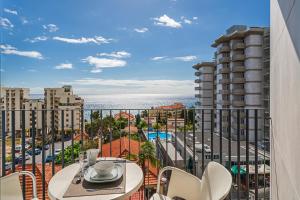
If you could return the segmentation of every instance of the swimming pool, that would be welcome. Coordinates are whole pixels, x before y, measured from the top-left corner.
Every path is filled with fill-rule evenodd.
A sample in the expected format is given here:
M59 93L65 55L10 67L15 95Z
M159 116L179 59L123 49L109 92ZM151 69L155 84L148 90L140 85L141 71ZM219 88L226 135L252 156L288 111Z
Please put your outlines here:
M149 132L149 134L147 133L145 134L148 140L155 140L157 135L158 135L158 136L161 140L170 139L171 139L171 133L162 132L158 131L160 132Z

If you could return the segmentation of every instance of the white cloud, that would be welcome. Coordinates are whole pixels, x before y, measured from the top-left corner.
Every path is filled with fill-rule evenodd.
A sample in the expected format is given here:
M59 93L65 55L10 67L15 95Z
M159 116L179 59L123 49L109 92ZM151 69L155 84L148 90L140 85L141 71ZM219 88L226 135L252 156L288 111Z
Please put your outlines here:
M151 58L151 60L155 61L162 60L177 60L186 62L193 61L197 59L197 56L190 55L188 56L181 56L175 57L159 56Z
M188 19L184 19L184 23L188 24L192 24L192 21Z
M2 68L0 68L0 72L4 72L6 71Z
M183 23L188 24L192 24L193 23L192 20L191 20L184 16L181 16L181 20L183 20Z
M164 15L157 18L154 18L155 22L153 23L156 25L168 27L175 28L180 28L183 26L180 23L169 17L165 14Z
M93 69L89 72L94 73L100 73L104 70L100 69Z
M44 41L48 40L48 37L44 36L38 36L32 39L30 39L28 38L23 41L29 41L27 42L35 43L40 41Z
M56 26L58 25L53 24L49 24L47 25L43 25L42 27L46 30L50 32L55 32L59 30L60 29Z
M133 30L139 33L144 33L148 31L149 29L145 27L141 28L136 28Z
M129 98L133 98L135 103L140 100L145 104L145 96L149 103L149 98L153 97L180 96L192 96L194 93L194 84L193 80L170 80L164 79L160 80L156 79L152 80L128 79L107 79L87 78L83 78L68 82L61 82L58 84L68 84L72 85L76 88L76 92L80 95L84 96L85 100L90 101L96 101L104 98L108 101L113 101L122 102L123 98L125 101Z
M21 17L21 21L23 25L30 23L29 22L25 17Z
M55 65L55 69L60 69L58 70L63 69L72 69L73 67L72 63L62 63L60 64L56 66Z
M63 42L75 44L81 44L90 43L94 43L99 45L101 44L105 44L109 43L114 39L108 39L101 36L96 36L92 38L80 37L82 38L71 38L57 37L53 37L53 40L57 40Z
M1 50L2 49L1 53L6 54L16 55L21 56L32 58L41 59L43 59L43 57L41 53L37 51L22 51L16 50L18 49L10 45L0 45Z
M197 58L197 56L194 56L191 55L187 56L175 57L174 59L187 62L196 60Z
M123 51L115 51L117 52L107 53L98 53L97 56L104 56L118 58L126 58L131 57L131 54L129 52Z
M197 20L199 18L195 16L194 18L193 16L193 20Z
M4 7L4 12L9 13L14 15L18 15L18 12L16 10L12 10L5 8Z
M0 26L6 29L10 29L14 27L14 26L10 21L9 19L0 17Z
M117 59L97 58L99 57L88 56L87 58L81 60L84 62L86 62L90 64L93 68L91 72L94 73L99 73L104 68L111 68L122 67L126 66L127 62L123 60Z
M166 58L165 56L159 56L151 58L151 60L155 61L160 60L162 60Z

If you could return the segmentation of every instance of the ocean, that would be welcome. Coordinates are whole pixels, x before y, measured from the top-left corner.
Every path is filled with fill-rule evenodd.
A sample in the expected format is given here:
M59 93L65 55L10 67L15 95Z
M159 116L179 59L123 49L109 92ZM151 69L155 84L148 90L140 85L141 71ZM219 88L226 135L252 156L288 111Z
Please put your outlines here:
M83 98L85 102L83 107L88 110L91 109L116 109L112 112L118 112L117 110L133 109L132 112L135 113L134 109L151 109L152 107L156 107L164 105L170 105L176 103L174 102L179 102L183 104L188 108L194 106L196 100L194 96L173 96L167 95L169 96L155 95L144 95L98 95L97 96L93 95L78 95ZM33 94L35 95L31 95L31 98L38 98L43 99L43 95L37 94ZM85 111L85 118L89 118L89 111Z

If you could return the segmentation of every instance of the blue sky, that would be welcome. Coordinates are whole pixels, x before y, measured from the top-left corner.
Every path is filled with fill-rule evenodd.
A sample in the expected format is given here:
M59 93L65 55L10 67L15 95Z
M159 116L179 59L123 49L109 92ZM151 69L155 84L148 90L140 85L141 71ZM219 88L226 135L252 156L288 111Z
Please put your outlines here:
M244 24L250 26L269 26L269 1L265 0L125 0L75 0L58 1L50 0L42 0L10 1L4 0L1 7L1 85L9 86L30 87L32 93L42 93L42 87L55 87L64 84L72 84L76 92L83 96L90 95L113 95L117 93L124 95L192 95L194 87L193 83L194 75L192 65L201 61L210 60L213 56L214 49L210 47L214 39L225 32L228 27L235 24Z

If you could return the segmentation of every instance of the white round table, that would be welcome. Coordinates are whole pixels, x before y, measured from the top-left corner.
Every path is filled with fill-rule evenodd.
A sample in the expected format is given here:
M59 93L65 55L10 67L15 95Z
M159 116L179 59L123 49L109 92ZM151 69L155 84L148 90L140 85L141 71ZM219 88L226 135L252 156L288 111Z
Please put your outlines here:
M109 200L124 199L128 198L140 188L143 182L143 173L141 168L134 162L128 161L126 164L126 180L125 193L117 194L101 195L89 196L73 197L63 198L64 193L65 193L74 177L80 169L79 163L75 163L66 167L55 174L51 179L48 186L48 195L51 200L83 200L81 199L90 200ZM114 160L118 159L123 160L119 158L100 158L101 161L102 159L109 160Z

